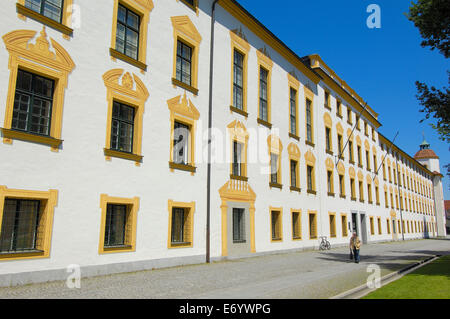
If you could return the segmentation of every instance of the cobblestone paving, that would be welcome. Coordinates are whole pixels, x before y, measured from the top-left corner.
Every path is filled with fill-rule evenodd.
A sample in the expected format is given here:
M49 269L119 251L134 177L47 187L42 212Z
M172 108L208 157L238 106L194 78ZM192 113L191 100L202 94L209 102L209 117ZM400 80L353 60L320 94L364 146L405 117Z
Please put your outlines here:
M372 244L363 246L361 252L361 261L358 265L349 260L348 248L336 248L326 252L313 251L268 255L256 257L203 264L88 278L81 279L81 289L68 289L64 281L5 288L0 288L0 298L234 298L328 298L366 283L368 275L367 267L370 263L380 265L382 276L433 255L440 254L450 254L450 238L444 239L413 240L402 242L395 242Z

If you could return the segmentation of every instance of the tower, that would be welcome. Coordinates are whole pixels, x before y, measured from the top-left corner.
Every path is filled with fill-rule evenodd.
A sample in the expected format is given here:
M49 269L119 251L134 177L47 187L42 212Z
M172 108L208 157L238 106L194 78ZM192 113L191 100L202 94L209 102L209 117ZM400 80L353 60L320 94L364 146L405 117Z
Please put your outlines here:
M424 136L423 141L420 145L420 150L414 155L414 159L416 160L430 171L432 172L433 190L433 194L435 214L437 229L437 236L446 236L446 224L444 204L443 190L442 181L443 175L440 173L439 158L434 151L430 148L430 144L426 141Z

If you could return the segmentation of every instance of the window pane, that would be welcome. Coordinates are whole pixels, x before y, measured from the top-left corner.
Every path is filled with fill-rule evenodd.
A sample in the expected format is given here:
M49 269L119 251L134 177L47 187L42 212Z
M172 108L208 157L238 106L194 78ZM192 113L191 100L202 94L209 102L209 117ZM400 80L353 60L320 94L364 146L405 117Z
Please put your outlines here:
M32 9L32 10L37 12L40 13L41 9L41 0L26 0L25 3L25 7Z
M119 4L118 13L118 21L123 22L121 23L126 23L126 8L120 5Z
M130 11L128 11L128 15L127 22L128 26L129 26L137 30L139 29L139 21L140 19L138 15Z
M189 126L175 121L174 126L174 133L173 162L181 164L189 164L188 154L189 146Z
M277 175L278 165L278 155L271 153L271 182L273 183L277 183L278 181Z
M107 209L105 235L105 246L116 246L125 244L125 235L126 217L126 213L127 207L124 205L120 205L108 204Z
M245 216L244 214L245 210L240 208L233 208L233 242L245 242Z
M172 222L171 237L171 241L175 243L179 243L184 242L184 230L185 216L185 212L184 208L173 208L172 213Z
M45 0L44 5L43 11L43 15L49 18L58 22L62 21L61 20L61 13L62 9L61 7L62 1L60 0Z

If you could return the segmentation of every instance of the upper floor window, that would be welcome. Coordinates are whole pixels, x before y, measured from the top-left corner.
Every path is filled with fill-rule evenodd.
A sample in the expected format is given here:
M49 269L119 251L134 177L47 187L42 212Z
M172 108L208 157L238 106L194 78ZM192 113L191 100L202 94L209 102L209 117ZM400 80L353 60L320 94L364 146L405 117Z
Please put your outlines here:
M273 153L271 153L270 156L271 175L271 183L278 183L278 155Z
M290 88L290 133L297 135L297 93L296 89Z
M17 130L25 131L31 133L48 136L50 132L51 119L53 99L54 81L19 69L17 79L11 128Z
M330 93L326 91L325 90L324 102L324 106L329 109L330 109Z
M265 121L268 122L268 91L267 92L268 86L268 71L265 69L261 67L260 70L260 96L259 100L260 110L260 118Z
M135 114L135 110L134 108L118 102L114 100L113 107L112 119L111 132L111 149L131 153L133 150L134 122Z
M139 43L140 17L139 15L125 7L119 4L118 13L117 27L116 38L116 50L138 61Z
M244 176L243 169L243 164L244 166L242 159L243 151L242 153L243 144L236 141L233 141L233 159L232 174L235 176Z
M244 110L243 104L244 96L243 92L244 88L243 89L244 65L244 55L234 49L234 53L233 76L233 106L240 110Z
M312 115L311 106L312 102L308 99L306 99L306 133L307 141L312 142Z
M177 121L174 121L174 132L173 137L174 135L173 146L173 162L177 164L185 164L185 165L189 164L189 143L190 127L187 125Z
M177 47L176 70L176 80L177 80L191 86L191 76L192 54L192 48L183 42L178 40L177 43Z
M62 22L63 0L25 0L25 7L26 7L51 19L60 23Z

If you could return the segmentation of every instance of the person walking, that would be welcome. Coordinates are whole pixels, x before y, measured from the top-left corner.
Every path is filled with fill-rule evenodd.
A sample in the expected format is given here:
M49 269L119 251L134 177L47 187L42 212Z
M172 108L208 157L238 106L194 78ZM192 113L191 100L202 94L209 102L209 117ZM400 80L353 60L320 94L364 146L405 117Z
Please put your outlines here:
M360 259L359 252L360 252L361 242L359 238L356 233L357 232L353 232L352 236L350 240L350 249L353 254L353 257L355 261L355 263L359 263Z

